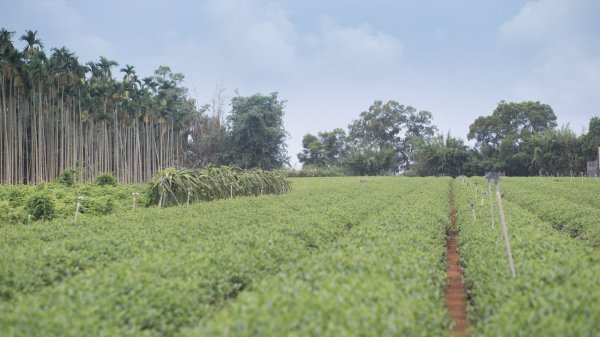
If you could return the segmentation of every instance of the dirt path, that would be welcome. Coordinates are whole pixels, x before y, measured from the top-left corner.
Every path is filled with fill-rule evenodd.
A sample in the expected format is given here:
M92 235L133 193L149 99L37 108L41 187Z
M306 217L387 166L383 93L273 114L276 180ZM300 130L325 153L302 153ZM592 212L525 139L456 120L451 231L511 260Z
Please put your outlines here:
M462 271L459 266L459 257L457 249L456 233L455 214L453 192L450 195L450 210L451 230L447 242L447 269L448 281L445 293L446 303L450 316L455 323L454 332L454 337L467 337L466 333L469 323L466 311L466 303L465 288L462 279Z

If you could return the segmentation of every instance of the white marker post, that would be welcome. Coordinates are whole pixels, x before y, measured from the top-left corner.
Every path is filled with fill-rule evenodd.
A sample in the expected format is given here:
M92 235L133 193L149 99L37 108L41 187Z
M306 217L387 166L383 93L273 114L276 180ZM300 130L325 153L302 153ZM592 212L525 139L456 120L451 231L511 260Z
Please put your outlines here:
M516 278L516 272L515 267L513 262L512 253L509 240L506 221L503 208L502 202L502 198L499 185L499 175L496 171L492 176L493 176L495 183L495 187L496 199L497 199L500 216L503 229L503 235L506 247L510 268L513 279Z
M137 198L139 195L139 193L135 192L132 192L132 211L134 211L135 213L136 203Z
M75 209L74 219L76 222L78 215L81 204L81 200L82 202L83 198L84 197L80 196L77 198L76 211Z
M486 175L488 182L488 191L487 193L489 197L490 209L490 214L491 224L492 228L495 228L495 223L493 207L493 202L491 190L491 172L486 173Z

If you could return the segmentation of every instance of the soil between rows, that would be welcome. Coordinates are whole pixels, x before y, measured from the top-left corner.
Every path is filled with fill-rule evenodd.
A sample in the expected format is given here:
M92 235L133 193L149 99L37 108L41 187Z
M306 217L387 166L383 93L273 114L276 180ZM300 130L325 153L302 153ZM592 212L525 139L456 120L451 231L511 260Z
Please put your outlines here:
M454 201L453 193L451 191L450 198L450 213L451 229L448 236L447 243L447 269L448 281L445 292L446 305L451 318L455 323L453 332L455 337L466 337L469 324L466 309L466 304L465 287L462 278L462 270L459 265L459 256L457 248L455 216Z

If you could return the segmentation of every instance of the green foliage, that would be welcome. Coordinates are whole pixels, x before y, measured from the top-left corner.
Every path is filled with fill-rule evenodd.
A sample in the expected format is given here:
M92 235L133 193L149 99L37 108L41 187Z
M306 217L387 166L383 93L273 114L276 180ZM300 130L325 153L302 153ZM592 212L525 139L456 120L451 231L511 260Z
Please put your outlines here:
M457 223L459 227L459 250L469 297L468 313L472 324L471 336L594 336L599 327L596 317L600 317L600 308L597 304L600 300L600 252L587 241L583 242L555 229L554 224L542 220L541 213L530 212L524 202L535 195L523 194L528 185L537 183L540 178L502 179L500 183L504 196L503 203L508 221L508 229L517 275L516 279L511 278L496 203L494 198L495 228L490 225L489 204L486 197L482 206L478 197L474 200L473 182L479 182L481 187L486 185L485 179L468 180L471 186L461 185L461 180L455 180L454 187ZM572 205L555 203L543 205L542 213L553 212L553 207L565 210ZM473 222L471 207L473 201L476 209L477 221ZM578 188L571 184L570 194L579 194ZM543 179L545 186L553 185L551 179ZM551 188L543 192L552 200ZM525 187L517 189L518 184Z
M96 177L95 181L98 185L103 186L108 185L115 186L117 183L116 178L110 173L102 173Z
M72 168L68 169L65 169L60 175L58 180L60 184L61 184L67 187L72 187L75 185L77 177L78 169Z
M26 212L25 207L21 206L16 207L11 205L10 202L0 200L0 223L4 222L7 223L15 223L22 222L26 221L27 217L27 213Z
M413 169L417 175L424 176L437 176L442 175L455 177L466 173L470 175L469 169L467 164L472 154L462 140L449 135L446 137L442 136L434 137L429 140L417 143L417 148L415 152L415 162Z
M376 197L380 202L379 211L358 224L354 224L344 236L339 238L334 245L311 258L283 268L280 273L266 278L251 290L240 295L238 299L212 317L201 322L196 329L187 331L184 336L395 336L449 336L450 332L442 291L446 281L444 270L445 238L448 222L448 180L391 178L384 180L372 180L376 183L387 180L389 186L378 187L382 194L391 188L403 193L396 198L384 202L381 196Z
M27 210L34 220L52 220L55 216L55 203L52 197L47 193L42 193L38 192L28 199L26 204Z
M8 211L0 214L0 222L23 223L28 221L28 208L29 196L41 194L47 196L54 202L54 218L72 218L74 214L78 197L83 197L80 213L88 216L105 215L115 212L130 211L132 206L132 193L146 190L146 185L130 185L122 184L109 188L94 183L78 184L70 188L56 182L36 185L23 185L3 186L0 190L0 205L7 205ZM138 196L138 205L143 205L146 201L146 194ZM37 220L33 216L31 220Z
M583 150L583 156L588 160L594 160L598 159L598 149L600 146L600 117L596 116L591 118L588 127L588 132L582 136Z
M317 137L309 133L303 137L302 143L303 147L303 151L297 155L300 162L304 166L308 165L319 166L324 166L323 153L323 146Z
M492 147L498 149L502 141L509 136L513 136L515 141L520 141L536 134L555 128L557 118L552 109L549 105L538 102L527 101L518 103L501 101L491 115L479 117L470 125L469 129L468 140L475 139L479 147Z
M311 166L322 167L333 167L342 165L346 149L346 134L344 130L340 128L337 128L329 132L319 132L317 137L309 133L304 136L302 141L303 147L303 151L298 154L298 158L303 167Z
M417 144L433 136L437 128L431 124L432 116L430 112L424 111L417 112L415 108L402 105L394 101L389 101L385 104L381 101L375 101L368 110L361 113L358 119L354 120L348 127L348 136L343 129L337 128L329 132L319 132L318 137L311 134L306 134L303 139L303 151L297 155L299 160L304 165L323 167L342 167L344 171L357 175L393 175L403 171L408 171L415 160L415 149Z
M484 171L493 170L502 170L511 175L529 175L529 166L531 162L524 158L522 144L532 137L553 129L557 126L556 121L557 117L549 105L538 102L527 101L518 103L501 101L491 115L478 117L469 127L468 140L476 140L476 146L483 158L481 175Z
M377 150L369 149L353 149L349 150L346 161L347 169L354 175L370 175L392 175L398 172L399 163L397 153L391 145L387 145Z
M163 209L152 208L99 218L85 218L77 223L62 221L26 226L0 226L0 293L4 302L0 309L0 332L4 336L31 336L33 331L43 331L46 336L174 336L186 328L191 328L260 286L262 280L272 279L282 271L294 271L296 265L306 268L326 255L335 255L342 259L327 262L334 271L332 263L356 255L354 264L339 264L339 272L330 286L338 285L347 277L353 278L343 292L350 293L355 287L359 291L352 301L368 297L371 290L365 271L377 271L381 288L355 316L366 317L376 299L384 300L392 289L397 289L405 269L392 267L399 260L409 258L417 245L436 245L435 250L419 252L404 265L418 276L403 279L411 283L400 294L380 305L378 313L389 315L405 330L432 326L443 335L447 324L441 298L443 245L438 244L443 238L443 221L447 221L447 203L432 216L428 216L405 231L393 217L408 198L415 198L410 214L418 213L419 200L429 199L425 195L409 194L422 185L438 196L430 201L444 200L447 193L448 180L410 180L399 178L372 178L367 185L358 183L356 178L332 178L306 183L299 179L293 192L283 195L200 203L188 207ZM389 252L401 250L408 238L396 243L403 235L415 231L415 244L399 259ZM433 312L431 316L411 315L415 306L422 312ZM424 285L418 280L432 273L436 278ZM397 311L396 300L403 301L402 311ZM381 320L376 329L384 329L386 320ZM379 258L385 258L387 263L373 264ZM273 313L282 312L281 307L275 307ZM411 262L419 262L418 268L411 266ZM398 200L394 205L387 204L389 200ZM328 275L322 274L318 280L325 280ZM367 259L360 256L371 251ZM435 223L433 234L429 223Z
M349 132L348 139L350 143L350 152L349 167L354 173L360 175L367 174L396 173L402 170L409 170L414 160L413 156L416 142L433 136L438 127L431 125L432 115L427 111L417 111L411 106L406 106L394 101L389 101L385 104L380 101L375 101L368 111L361 112L360 117L349 125Z
M265 171L258 169L245 170L237 168L225 167L210 167L200 170L178 170L174 168L168 168L156 174L150 183L147 202L148 205L169 206L186 204L189 195L190 202L201 201L207 201L226 198L233 196L242 196L268 194L279 194L286 193L291 187L290 182L284 178L284 175L274 171Z
M227 119L229 132L230 146L230 164L244 168L260 168L268 170L281 167L287 162L285 141L286 133L283 124L285 101L279 100L276 92L266 96L258 94L248 97L235 96L231 102L232 110Z
M600 246L600 204L597 200L597 196L600 185L596 179L578 179L574 182L572 178L556 181L550 178L538 179L510 178L504 182L507 200L517 203L521 207L535 214L541 219L550 223L558 230L568 232L571 236L586 240L596 246Z

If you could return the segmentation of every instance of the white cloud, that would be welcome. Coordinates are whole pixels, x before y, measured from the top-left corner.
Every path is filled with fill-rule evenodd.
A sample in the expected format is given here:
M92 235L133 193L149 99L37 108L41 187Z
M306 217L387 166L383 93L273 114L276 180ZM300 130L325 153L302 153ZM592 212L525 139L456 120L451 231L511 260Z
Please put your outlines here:
M239 2L228 0L209 3L206 8L205 19L211 20L215 33L207 43L212 44L215 56L226 62L235 73L253 78L253 82L261 79L268 80L284 77L292 80L315 76L325 79L340 76L347 76L364 79L365 75L386 73L398 66L403 47L395 37L378 31L366 24L355 26L341 26L326 16L321 17L319 26L312 30L299 32L280 3L256 0L251 0Z
M540 0L527 2L521 9L518 14L500 26L498 31L500 44L505 48L520 55L526 60L525 70L516 81L514 92L521 99L539 99L548 102L557 110L561 108L569 110L560 112L566 121L600 113L600 96L597 91L600 86L600 37L598 33L600 18L600 2L593 0Z
M381 72L389 71L399 66L402 52L402 44L392 36L376 30L369 25L365 24L353 27L344 27L337 25L330 17L324 16L321 19L321 29L319 34L305 37L308 48L313 51L309 56L311 63L329 69L333 68L348 73L362 76L370 74L379 76Z
M227 60L227 64L237 73L253 76L260 74L267 77L271 74L281 74L297 67L294 25L289 21L285 12L282 8L271 2L251 1L233 1L228 0L212 2L207 6L204 20L212 20L215 33L208 42L219 58Z
M71 48L77 48L83 50L74 50L83 62L96 59L100 55L105 55L111 52L111 44L105 39L87 31L86 26L87 21L84 16L73 7L68 4L66 0L29 0L23 3L28 12L27 17L36 19L33 22L41 22L45 29L39 31L43 39L46 34L55 35L61 39L54 44L48 45L46 49L65 45ZM38 28L31 28L35 30Z

